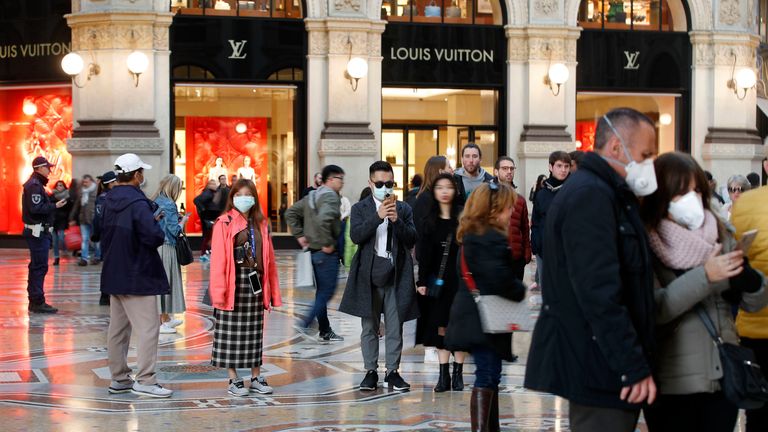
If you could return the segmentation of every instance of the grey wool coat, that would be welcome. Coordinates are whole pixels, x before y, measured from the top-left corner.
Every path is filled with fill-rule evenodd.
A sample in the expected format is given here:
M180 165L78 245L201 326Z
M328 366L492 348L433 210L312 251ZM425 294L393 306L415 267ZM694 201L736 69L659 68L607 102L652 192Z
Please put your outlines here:
M350 238L359 247L352 260L349 276L339 310L345 313L363 318L373 318L372 313L372 293L371 272L374 259L377 227L384 221L379 218L373 197L368 197L352 206L350 218ZM410 251L416 240L416 231L410 206L398 201L396 205L398 219L393 225L392 253L395 258L395 276L393 281L395 285L399 316L402 323L418 318L412 256Z

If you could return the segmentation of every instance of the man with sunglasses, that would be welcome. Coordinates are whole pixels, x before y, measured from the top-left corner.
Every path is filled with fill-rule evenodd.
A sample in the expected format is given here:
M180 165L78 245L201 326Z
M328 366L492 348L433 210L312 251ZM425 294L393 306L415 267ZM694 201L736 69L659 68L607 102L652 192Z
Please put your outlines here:
M290 230L303 249L309 249L312 253L312 261L316 284L316 296L314 304L299 327L303 333L308 334L310 326L317 317L319 328L318 339L324 342L343 341L344 338L336 334L331 328L327 313L327 303L333 296L337 286L339 266L339 253L336 249L337 239L341 233L340 192L344 184L344 170L337 165L328 165L322 169L322 185L316 190L309 191L308 195L297 202L285 212L285 217Z
M407 391L411 387L398 373L403 344L402 332L404 322L418 318L412 258L410 251L415 245L416 231L410 206L397 200L393 193L394 177L392 166L386 161L376 161L369 169L369 186L373 195L356 203L352 208L350 219L350 239L359 246L353 258L346 287L339 311L362 318L361 346L366 374L359 388L364 391L374 391L378 384L379 331L380 317L384 313L385 327L386 371L384 382L395 391Z

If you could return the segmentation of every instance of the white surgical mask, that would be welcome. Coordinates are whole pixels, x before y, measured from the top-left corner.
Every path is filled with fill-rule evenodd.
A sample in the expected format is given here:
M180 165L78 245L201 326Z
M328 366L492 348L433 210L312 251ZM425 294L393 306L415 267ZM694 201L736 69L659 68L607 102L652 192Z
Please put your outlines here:
M382 202L385 198L386 200L387 195L391 195L393 191L393 188L387 188L386 186L382 186L381 188L372 187L374 197L378 200Z
M674 221L690 230L697 230L704 224L705 215L702 200L695 191L690 191L675 202L670 202L668 209L669 215Z
M623 165L627 173L626 181L632 191L639 197L648 196L657 190L657 180L654 165L652 159L647 159L639 163L634 160L629 152L625 142L623 138L614 127L611 121L604 114L603 118L620 141L623 149L630 163L625 164L615 159L603 157Z
M235 196L233 199L233 203L236 209L242 213L248 212L255 204L255 198L252 196Z

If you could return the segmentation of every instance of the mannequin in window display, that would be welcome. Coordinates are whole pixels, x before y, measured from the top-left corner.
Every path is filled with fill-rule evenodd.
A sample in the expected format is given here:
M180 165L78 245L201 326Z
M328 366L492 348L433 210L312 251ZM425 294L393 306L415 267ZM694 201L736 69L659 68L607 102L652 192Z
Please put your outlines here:
M209 174L208 176L209 180L213 180L218 182L218 179L221 175L228 176L228 172L227 168L223 166L223 157L217 157L215 161L215 165L209 169Z
M246 156L243 161L243 167L239 168L237 173L239 178L253 181L255 184L255 170L250 166L251 160L249 156Z

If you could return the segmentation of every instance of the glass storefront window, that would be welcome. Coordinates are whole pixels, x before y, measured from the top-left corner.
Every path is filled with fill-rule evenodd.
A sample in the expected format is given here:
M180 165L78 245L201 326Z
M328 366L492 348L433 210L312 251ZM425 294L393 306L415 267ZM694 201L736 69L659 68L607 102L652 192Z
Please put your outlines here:
M211 178L226 175L228 185L240 177L251 178L256 184L262 211L270 218L274 232L288 232L282 214L298 198L298 152L294 126L294 112L297 90L294 86L224 86L185 84L175 86L175 131L174 135L175 173L184 180L184 192L179 202L191 216L188 226L188 232L201 232L201 226L193 202ZM217 158L221 158L222 165L217 167Z
M597 120L612 109L619 107L626 107L633 108L646 115L656 123L657 147L659 154L676 150L676 143L678 119L678 107L681 95L675 94L647 94L595 93L582 92L577 94L576 117L576 144L578 150L587 151L592 151L594 147L595 130Z
M59 180L64 181L68 186L71 182L71 156L66 149L66 139L71 137L73 126L71 88L68 84L64 86L10 87L0 88L0 144L2 148L0 160L0 205L0 233L21 233L23 229L21 214L22 185L32 173L31 161L38 156L45 156L54 166L49 177L49 187Z
M381 7L381 18L389 21L423 23L471 24L490 25L499 25L503 23L502 11L498 0L384 0Z
M284 18L299 19L304 18L301 0L171 0L171 10L176 13L186 15L233 16L271 18Z
M497 108L498 91L492 90L384 88L382 93L382 158L393 165L397 184L396 192L401 198L414 174L422 174L426 162L431 156L438 155L446 156L454 168L460 167L460 149L465 143L474 142L480 146L483 153L482 167L491 171L498 153Z
M578 20L581 27L591 29L638 30L665 31L673 30L672 16L666 0L583 0L580 6Z

